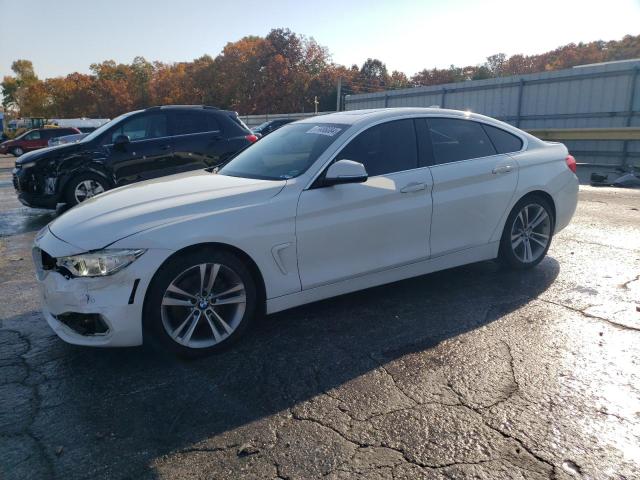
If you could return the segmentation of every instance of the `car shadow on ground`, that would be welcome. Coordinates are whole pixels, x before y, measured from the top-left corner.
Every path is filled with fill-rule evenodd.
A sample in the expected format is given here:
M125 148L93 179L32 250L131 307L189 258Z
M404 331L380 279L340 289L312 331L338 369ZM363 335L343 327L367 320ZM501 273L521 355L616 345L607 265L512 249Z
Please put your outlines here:
M530 302L547 289L559 274L559 263L552 258L547 258L531 272L502 271L494 262L484 262L378 287L286 311L262 319L247 336L227 352L195 361L182 361L147 347L126 349L89 349L67 345L50 334L38 349L24 354L34 365L34 369L48 379L39 392L40 414L31 428L53 456L58 445L64 446L65 454L56 459L56 472L73 475L87 474L76 462L90 455L95 468L137 477L158 457L290 408L412 352L428 352L441 342L490 323ZM37 315L33 320L48 332L43 319Z

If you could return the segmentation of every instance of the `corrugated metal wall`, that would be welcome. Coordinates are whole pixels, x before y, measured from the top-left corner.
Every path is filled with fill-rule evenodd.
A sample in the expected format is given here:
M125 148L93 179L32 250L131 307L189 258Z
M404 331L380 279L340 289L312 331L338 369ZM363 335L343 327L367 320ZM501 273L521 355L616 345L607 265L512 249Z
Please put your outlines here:
M471 111L497 118L524 129L610 127L640 126L640 61L636 60L580 67L565 70L491 79L356 95L345 96L345 109L350 110L389 107L424 107L435 106ZM626 155L628 164L640 165L640 141L625 142L621 141L566 141L567 145L580 162L609 165L621 164Z

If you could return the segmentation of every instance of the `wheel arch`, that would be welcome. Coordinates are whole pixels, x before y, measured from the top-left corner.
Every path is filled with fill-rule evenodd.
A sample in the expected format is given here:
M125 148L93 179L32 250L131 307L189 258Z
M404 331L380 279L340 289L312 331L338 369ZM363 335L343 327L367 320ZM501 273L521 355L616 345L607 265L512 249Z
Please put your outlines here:
M105 180L110 188L113 188L115 185L109 173L106 169L99 168L94 164L86 165L80 164L80 165L63 172L62 173L61 180L58 184L58 192L63 195L70 181L76 177L83 174L93 174L99 176Z
M554 225L555 227L555 222L557 214L556 209L556 205L553 197L547 192L543 190L533 190L528 192L524 195L519 198L513 205L512 209L523 199L535 196L539 196L543 198L548 201L552 209Z
M144 322L147 317L145 313L147 306L147 301L151 287L158 274L167 263L178 256L203 249L212 249L223 250L234 254L241 258L246 264L255 282L258 295L258 303L259 309L258 314L263 314L266 310L266 288L263 275L254 259L243 250L235 246L226 243L218 242L206 242L204 243L199 243L188 246L176 251L166 258L154 273L145 291L143 303L143 338L144 338L144 332L147 327Z
M539 189L534 189L525 193L518 197L514 196L510 208L506 209L502 218L493 233L492 237L492 241L500 241L504 232L506 223L509 216L517 204L526 198L537 196L544 198L551 205L554 225L554 231L555 229L555 223L557 214L556 211L556 205L552 196L546 191Z
M507 212L502 227L501 233L499 238L498 255L498 260L504 265L514 268L526 268L521 265L515 266L513 262L507 258L507 247L505 243L508 237L510 228L510 224L507 223L512 214L517 211L516 209L523 201L534 198L539 198L548 203L552 211L550 216L551 224L551 235L543 253L541 257L533 262L531 266L537 265L546 254L551 242L551 237L555 231L556 215L556 205L552 196L546 191L538 189L534 189L525 193L518 198Z

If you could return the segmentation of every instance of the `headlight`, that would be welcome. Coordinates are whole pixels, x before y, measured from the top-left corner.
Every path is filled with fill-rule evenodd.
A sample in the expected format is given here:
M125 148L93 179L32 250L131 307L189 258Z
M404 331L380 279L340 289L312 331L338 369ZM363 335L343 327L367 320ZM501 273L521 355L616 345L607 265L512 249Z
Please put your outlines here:
M57 258L56 263L58 267L64 268L70 272L73 276L82 277L88 277L105 276L110 275L126 267L134 261L146 251L142 249L135 250L104 250L77 255Z
M19 164L20 167L24 169L33 167L36 163L35 161L30 161L32 162L28 162Z

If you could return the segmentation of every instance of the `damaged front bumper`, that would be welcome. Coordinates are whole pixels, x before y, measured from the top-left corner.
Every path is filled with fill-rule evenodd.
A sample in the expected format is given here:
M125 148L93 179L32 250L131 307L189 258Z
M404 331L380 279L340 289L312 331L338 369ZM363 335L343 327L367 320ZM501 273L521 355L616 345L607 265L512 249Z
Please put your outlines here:
M27 168L17 167L12 170L13 185L18 196L18 200L25 206L36 208L55 209L60 200L59 195L56 190L57 184L56 178L52 177L46 177L41 179L33 172L34 168Z
M48 324L63 341L78 345L104 347L137 346L143 343L142 315L145 293L153 273L172 252L167 250L151 249L129 266L109 276L84 278L67 276L53 268L54 258L84 253L74 246L57 238L46 226L36 238L33 253L41 296L43 314Z

